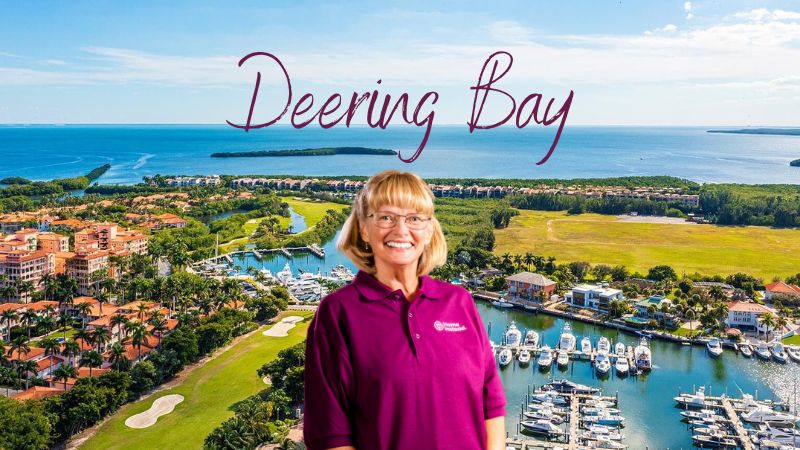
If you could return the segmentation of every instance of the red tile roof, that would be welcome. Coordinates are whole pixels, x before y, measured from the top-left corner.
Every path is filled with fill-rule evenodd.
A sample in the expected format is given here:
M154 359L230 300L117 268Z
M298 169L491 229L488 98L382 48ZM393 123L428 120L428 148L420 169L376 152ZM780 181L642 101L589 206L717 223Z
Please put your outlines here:
M766 290L772 293L781 293L796 294L800 294L800 286L792 285L785 283L781 281L777 281L772 283L765 286Z
M56 395L64 392L63 388L63 384L61 384L62 388L54 387L33 386L26 390L18 393L13 396L13 398L20 401L27 400L39 400Z

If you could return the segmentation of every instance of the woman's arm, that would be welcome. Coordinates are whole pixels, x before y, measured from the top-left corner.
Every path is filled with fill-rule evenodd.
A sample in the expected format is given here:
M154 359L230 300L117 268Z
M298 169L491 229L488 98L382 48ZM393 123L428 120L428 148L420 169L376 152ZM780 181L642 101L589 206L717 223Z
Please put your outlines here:
M504 416L496 417L491 419L485 420L487 440L487 450L503 450L506 448L505 441L506 437L505 432L505 425Z

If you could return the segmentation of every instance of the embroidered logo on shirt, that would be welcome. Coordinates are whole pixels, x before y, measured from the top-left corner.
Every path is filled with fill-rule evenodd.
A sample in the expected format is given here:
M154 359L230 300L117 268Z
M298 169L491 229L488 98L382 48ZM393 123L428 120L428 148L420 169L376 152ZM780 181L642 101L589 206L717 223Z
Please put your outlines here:
M440 332L442 331L453 332L458 332L465 331L466 327L457 322L443 322L438 320L433 323L435 329Z

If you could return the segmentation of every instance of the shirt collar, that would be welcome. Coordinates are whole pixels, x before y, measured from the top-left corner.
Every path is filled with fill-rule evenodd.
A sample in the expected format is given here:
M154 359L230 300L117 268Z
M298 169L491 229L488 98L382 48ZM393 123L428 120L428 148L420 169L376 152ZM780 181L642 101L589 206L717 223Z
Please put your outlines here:
M401 294L399 290L393 291L379 281L372 275L360 269L356 275L352 283L353 285L364 298L371 301L376 301L390 298L397 294ZM420 284L418 297L422 297L434 300L440 298L441 294L436 282L429 275L424 275L420 277Z

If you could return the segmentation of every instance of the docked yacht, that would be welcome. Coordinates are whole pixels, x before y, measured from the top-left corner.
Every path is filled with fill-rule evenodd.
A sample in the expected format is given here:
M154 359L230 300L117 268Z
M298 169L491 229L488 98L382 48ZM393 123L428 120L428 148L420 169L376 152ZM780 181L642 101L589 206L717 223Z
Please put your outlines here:
M582 353L587 355L591 354L592 350L592 346L590 338L588 336L584 336L581 341L581 351Z
M565 324L560 337L559 342L559 348L568 352L574 351L576 347L576 337L572 333L571 325L569 323Z
M706 400L704 392L706 387L700 386L694 394L682 394L673 398L679 405L690 408L703 408L716 406L715 402Z
M591 448L596 449L626 450L628 447L620 442L605 438L599 437L592 440Z
M295 279L289 263L286 263L283 269L275 275L279 282L285 285L291 282L289 281Z
M335 265L331 270L331 277L335 279L336 281L340 281L348 283L354 279L354 275L352 271L348 268L342 265Z
M714 433L712 434L696 434L692 436L693 441L698 447L707 448L712 448L735 449L739 448L736 440L726 437L726 435L719 433Z
M785 363L789 360L783 344L777 341L772 347L772 353L775 360L781 363Z
M565 397L553 392L539 392L531 395L530 398L532 402L539 403L549 403L555 406L565 406L569 405L569 400Z
M771 427L767 424L765 428L754 434L754 443L758 444L764 441L774 442L794 448L800 448L800 431L793 428L786 428L782 429Z
M545 369L550 367L553 361L551 350L548 345L544 345L541 349L540 353L537 360L537 363L540 369Z
M749 411L741 414L742 420L751 423L765 423L774 426L782 426L794 427L800 418L791 414L777 411L762 405Z
M542 434L550 436L564 434L564 432L557 426L548 420L536 420L534 421L521 421L520 424L526 431L537 434Z
M612 440L620 441L620 440L624 439L624 435L621 434L618 429L601 425L591 425L585 433L591 436L599 437L603 437Z
M714 410L710 409L702 409L698 411L693 411L689 410L680 412L681 415L684 419L689 420L711 422L717 422L725 419Z
M608 354L604 352L599 352L595 358L595 367L598 373L602 375L608 373L611 367L611 363Z
M562 349L557 352L557 356L556 360L559 367L567 367L569 364L569 355L567 351Z
M626 351L626 347L624 343L618 341L615 345L615 349L614 351L615 355L620 356L625 356Z
M717 357L721 355L723 351L719 338L713 337L707 342L706 346L709 353L712 357Z
M615 427L623 427L625 423L625 418L619 415L614 415L606 413L597 415L589 416L584 416L580 419L582 423L593 425L603 425Z
M584 406L580 408L581 414L589 416L590 415L597 415L604 414L618 415L620 414L620 410L616 408L602 407L588 406Z
M535 347L538 345L539 339L539 334L534 330L528 330L525 335L524 344L524 345L529 346Z
M800 363L800 347L793 345L791 345L786 347L786 351L790 359L796 362Z
M650 370L652 367L652 358L651 353L648 342L646 337L642 337L639 344L634 349L634 359L636 366L639 370Z
M525 365L529 364L531 360L531 356L530 351L526 349L522 349L519 353L518 356L518 360L520 364L521 365Z
M500 299L492 301L491 300L491 305L502 308L513 308L514 304L510 302Z
M510 347L518 347L521 343L522 334L517 327L514 321L511 322L505 334L506 345Z
M616 373L619 375L625 375L629 372L630 366L627 357L623 356L618 356L615 365Z
M597 349L596 347L597 352L604 352L607 354L611 352L611 344L608 338L604 336L601 336L597 344Z
M556 414L552 410L542 409L530 411L524 411L523 414L527 419L535 420L547 420L555 424L560 424L564 422L564 418Z
M748 343L744 343L739 345L739 349L742 355L747 358L751 358L753 355L752 347Z
M596 394L600 389L590 386L576 383L566 379L562 379L560 380L554 380L547 384L545 388L562 393L585 394Z
M501 367L502 366L506 366L511 363L513 359L513 355L510 349L506 348L505 348L500 351L498 358L498 361Z
M756 356L764 360L770 360L771 358L771 353L770 353L768 345L764 342L760 342L756 348L755 351Z

